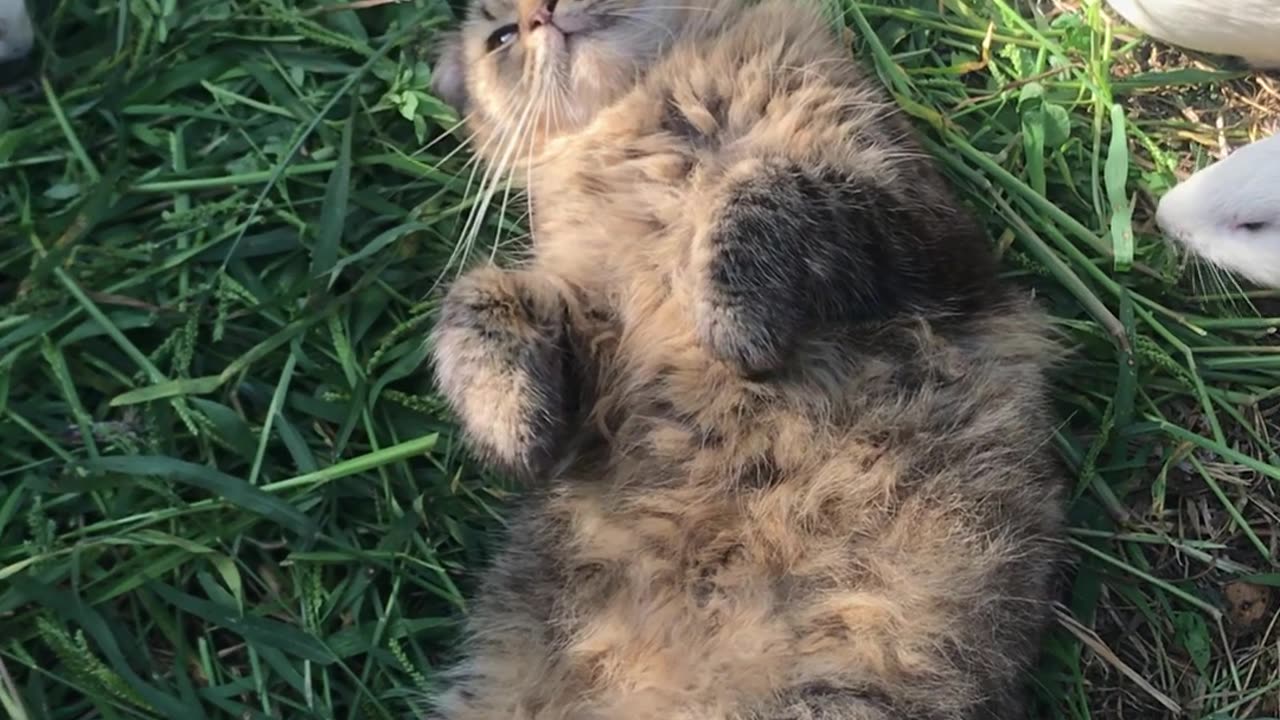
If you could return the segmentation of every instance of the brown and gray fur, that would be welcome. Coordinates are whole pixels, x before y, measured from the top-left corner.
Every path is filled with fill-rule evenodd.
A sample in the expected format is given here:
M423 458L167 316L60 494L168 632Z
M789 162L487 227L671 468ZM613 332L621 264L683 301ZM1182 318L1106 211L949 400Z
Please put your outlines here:
M437 66L436 92L464 111L484 157L502 163L499 146L519 148L508 172L530 193L533 240L528 259L513 269L478 267L451 287L433 337L437 378L479 456L531 483L502 550L476 596L465 653L434 713L445 720L932 720L1024 717L1023 685L1045 619L1062 523L1063 485L1050 455L1044 372L1054 352L1046 321L1030 303L997 283L989 244L916 144L905 121L857 68L822 14L796 0L599 0L474 0L470 15Z

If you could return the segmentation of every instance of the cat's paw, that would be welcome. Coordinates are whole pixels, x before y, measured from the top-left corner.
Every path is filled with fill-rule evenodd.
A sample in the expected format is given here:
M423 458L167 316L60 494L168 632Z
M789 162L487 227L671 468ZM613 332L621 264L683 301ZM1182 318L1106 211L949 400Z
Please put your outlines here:
M794 326L785 318L786 313L755 299L734 297L732 293L714 287L699 301L696 309L698 334L702 343L717 359L729 363L742 375L748 377L761 377L776 371L784 365L794 337Z
M805 320L807 288L802 287L808 271L801 234L808 232L807 208L797 203L779 203L774 185L776 170L761 166L745 171L728 183L720 206L695 239L694 258L697 283L694 312L697 331L703 344L717 358L730 364L745 376L766 375L783 367Z
M548 282L527 272L482 268L466 274L451 287L443 303L433 337L433 357L438 385L458 416L474 451L492 464L526 479L539 478L553 465L567 433L574 399L570 379L572 363L563 298Z
M783 693L778 706L771 711L759 714L754 720L897 720L903 717L894 711L886 699L864 691L838 688L824 682L816 682L804 685Z

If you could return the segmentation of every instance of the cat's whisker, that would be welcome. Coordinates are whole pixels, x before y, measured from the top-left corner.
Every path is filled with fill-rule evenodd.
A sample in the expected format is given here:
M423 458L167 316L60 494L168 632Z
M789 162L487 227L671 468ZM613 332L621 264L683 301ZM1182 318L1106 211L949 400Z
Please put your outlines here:
M465 191L466 196L468 196L475 176L475 172L481 160L495 143L500 142L506 131L509 123L503 123L498 126L486 140L481 147L476 150L461 171L466 172L467 166L473 166ZM509 94L507 102L514 100L519 88L515 88ZM472 133L471 140L475 137L476 133Z
M510 166L515 153L520 145L530 118L535 114L536 92L527 98L518 112L503 119L463 167L460 172L470 171L463 195L474 199L456 243L431 289L433 291L456 265L460 273L465 266L478 239L499 186L505 175L508 181L501 206L504 213L511 200ZM523 84L518 84L508 92L505 104L511 104L524 89ZM479 162L495 147L495 159L487 163ZM481 174L477 194L471 194L477 174ZM472 133L467 141L473 141L477 133ZM468 114L468 119L473 119L476 111ZM495 248L501 238L495 237ZM464 145L454 151L460 151Z
M553 127L557 129L563 127L559 115L559 108L561 101L567 94L562 85L556 85L552 87L552 93L543 95L546 107L543 117L543 138L551 138ZM531 140L528 161L526 165L526 188L531 188L533 184L533 170L535 162L534 153L535 148ZM534 209L533 205L530 201L526 206L525 218L527 218L528 237L531 239L535 228Z
M538 103L532 115L534 122L525 130L518 141L520 145L527 145L528 149L527 153L520 153L518 147L516 157L525 154L525 164L531 180L531 175L537 136L537 117L546 118L546 92L540 87L536 87L531 95ZM515 172L509 170L506 174L506 185L498 217L500 224L507 215L510 203L512 187L514 182ZM490 263L496 259L499 248L503 245L501 227L501 223L490 253Z
M478 117L480 110L476 109L464 114L456 123L442 131L440 135L422 147L410 154L410 157L416 157L450 136L460 128L465 127ZM474 130L465 138L459 141L459 148L466 147L473 142L477 134ZM506 105L514 100L519 91L518 86L510 90L502 104ZM500 50L500 48L485 54L487 58Z
M468 148L474 140L478 133L473 132L455 148L441 158L434 164L428 167L429 170L434 171L440 170L446 163ZM472 175L464 192L464 198L471 185L470 180L474 178L474 170L481 161L481 150L470 154L458 171L453 177L458 177L472 169ZM408 156L414 158L417 154Z
M459 239L435 283L432 287L432 291L456 263L461 271L480 232L491 200L496 191L495 181L505 169L507 151L499 152L499 160L485 164L477 194L472 196L471 189L476 174L482 164L478 162L473 168L464 193L465 197L475 197ZM531 97L524 105L523 109L516 117L521 118L514 133L508 133L509 121L496 129L492 137L485 144L486 148L493 143L500 143L506 138L508 149L514 141L514 137L507 139L508 134L514 135L519 132L519 127L532 111L533 101Z
M411 153L409 157L416 157L424 153L442 141L452 136L458 129L466 127L474 118L475 113L474 111L461 117L458 122L447 128L443 129L439 135L425 145ZM475 132L467 134L467 138L459 141L459 146L464 147L474 138Z
M502 243L503 224L507 217L507 211L511 205L511 187L516 177L516 173L506 172L506 187L503 187L502 196L502 203L498 207L498 228L495 234L493 245L489 251L489 260L491 264L498 257L498 248ZM517 138L517 154L521 154L518 146L524 145L526 136L532 138L532 132L523 132ZM539 114L535 109L534 114Z
M518 122L497 159L486 173L480 189L480 200L473 214L475 220L463 234L463 265L469 256L470 252L478 238L487 212L497 191L497 184L509 173L511 164L528 122L534 115L536 96L531 96L525 105Z
M715 9L703 6L681 5L645 5L642 11L624 2L614 0L600 3L598 7L592 10L597 13L613 12L617 9L626 10L634 12L652 12L670 10L701 12L709 15L713 13Z
M600 15L630 22L640 23L659 30L663 32L669 40L674 41L676 37L672 29L649 17L641 15L614 11L601 12ZM636 32L635 37L639 37L640 33Z
M505 131L505 125L497 130L485 143L483 147L471 158L477 161L470 163L471 169L464 191L464 197L472 197L471 190L477 174L483 165L478 160L491 145L500 141ZM476 200L469 212L466 222L463 227L462 237L464 237L473 219L476 208L479 202L479 196ZM484 165L484 173L481 177L481 188L482 192L486 182L485 178L490 171L490 166Z
M558 129L568 127L566 119L576 122L579 118L570 116L571 107L569 101L570 100L569 91L562 85L558 85L554 88L555 92L550 110L555 123L554 127Z
M491 135L482 146L475 151L460 170L459 174L466 172L469 166L479 163L492 143L501 138L505 131L506 125L500 125ZM450 155L457 153L473 141L478 134L477 130L471 133L461 146L455 149ZM502 104L504 106L514 101L520 89L516 87L511 90ZM431 169L437 169L450 156L447 156ZM469 180L466 190L469 192L471 184ZM468 117L474 116L477 111L473 111Z

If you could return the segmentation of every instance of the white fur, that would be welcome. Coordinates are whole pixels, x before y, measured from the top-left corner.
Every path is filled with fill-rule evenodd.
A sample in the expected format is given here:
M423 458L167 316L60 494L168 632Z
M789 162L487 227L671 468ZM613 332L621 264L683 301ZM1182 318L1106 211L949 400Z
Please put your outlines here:
M1151 36L1168 43L1203 52L1241 56L1256 67L1280 68L1280 0L1108 0L1109 4L1127 21Z
M1226 158L1201 170L1169 192L1159 203L1157 222L1166 235L1182 243L1196 254L1215 264L1235 272L1259 284L1280 288L1280 134L1238 149ZM1250 223L1260 223L1264 226L1253 230L1243 226Z
M25 5L26 0L0 0L0 62L21 58L29 52L34 42L34 30Z

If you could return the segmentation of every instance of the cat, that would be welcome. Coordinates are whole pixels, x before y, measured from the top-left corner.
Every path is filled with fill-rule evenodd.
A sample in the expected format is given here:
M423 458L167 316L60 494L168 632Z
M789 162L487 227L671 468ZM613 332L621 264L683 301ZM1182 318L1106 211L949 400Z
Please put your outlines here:
M482 578L462 653L430 717L455 720L933 720L1025 717L1025 677L1048 617L1052 579L1063 556L1064 479L1053 458L1046 372L1057 352L1046 318L1030 299L997 281L995 256L979 224L957 201L884 92L863 75L823 12L799 0L472 0L465 22L440 48L432 90L462 113L480 155L528 190L532 236L528 257L513 267L474 267L448 288L431 340L436 380L478 458L527 483L505 545Z

